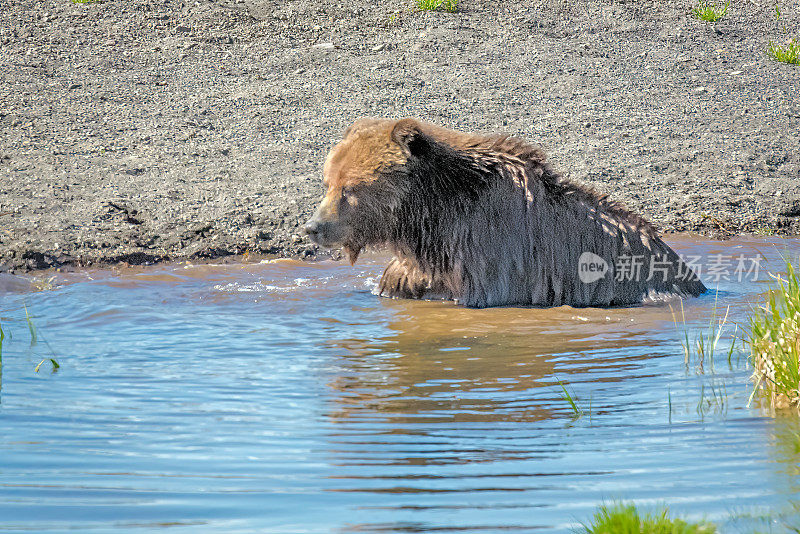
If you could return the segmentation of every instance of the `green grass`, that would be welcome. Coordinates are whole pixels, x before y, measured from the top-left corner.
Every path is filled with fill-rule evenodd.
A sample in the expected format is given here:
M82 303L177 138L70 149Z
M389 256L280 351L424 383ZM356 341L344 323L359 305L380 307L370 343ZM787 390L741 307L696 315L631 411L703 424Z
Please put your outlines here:
M791 38L783 45L777 44L770 40L767 52L768 56L769 56L777 61L795 65L800 65L800 42L795 38Z
M726 16L731 1L726 1L725 6L719 6L715 3L708 2L707 0L699 0L697 6L691 10L696 18L708 22L715 22Z
M724 381L718 380L711 380L706 388L706 384L701 384L700 398L697 405L696 410L701 419L704 420L706 415L713 413L723 415L727 413L727 405L728 395L726 386Z
M584 414L583 410L578 406L573 394L571 394L563 383L559 381L562 391L562 398L568 403L571 408L573 412L573 420L576 420L582 417Z
M29 313L26 304L24 307L26 317L26 321L29 329L31 341L30 344L32 346L36 345L38 337L36 328Z
M794 266L788 259L786 265L787 272L785 276L775 276L776 284L770 288L766 304L749 317L749 330L747 339L750 349L750 357L754 370L755 385L753 395L758 391L762 391L771 409L791 409L800 415L800 288Z
M606 505L601 505L594 515L589 525L583 525L583 529L577 531L586 534L689 534L712 533L716 532L716 527L709 523L690 523L680 519L668 519L668 510L664 508L653 514L641 514L634 504L619 503L612 506Z
M32 354L33 348L38 342L40 336L31 316L28 311L27 306L23 304L26 322L30 333L30 344ZM36 366L34 371L38 373L45 362L50 362L52 372L57 371L60 367L55 354L47 340L41 337L42 340L51 354L51 357L43 358ZM0 379L2 376L2 356L3 342L7 336L0 323ZM9 339L12 337L9 331Z
M727 385L724 380L717 377L715 370L715 362L722 356L726 356L729 369L733 370L734 366L732 359L739 326L734 325L729 329L728 320L730 308L726 306L725 313L721 312L717 293L707 326L699 328L692 332L686 321L684 303L680 300L680 316L676 315L676 310L670 306L676 331L680 337L687 373L691 365L697 375L704 375L702 381L696 406L696 411L702 421L708 414L723 415L727 414L728 402ZM669 422L672 423L672 416L674 408L671 391L668 391ZM730 343L726 348L725 342Z
M671 426L672 422L672 401L671 392L668 388L668 410L669 408L668 417L668 421Z
M49 361L51 365L51 369L54 373L61 367L55 357L55 353L52 349L47 341L43 338L42 338L52 355L52 357L48 357L41 360L34 370L37 374L44 363ZM37 330L29 313L26 305L23 305L25 310L26 320L30 334L30 346L32 347L37 344L39 336Z
M686 322L683 300L680 301L681 307L681 320L683 327L681 344L683 349L685 362L687 367L694 358L699 372L703 373L707 364L712 372L714 371L714 362L721 336L726 330L729 307L727 307L724 315L718 312L718 292L715 296L714 307L709 321L708 328L697 333L693 340L690 340L689 329ZM727 353L727 359L730 367L738 327L735 327L729 349ZM678 319L674 311L670 305L676 330L680 336L681 332L678 327Z
M44 363L49 361L51 365L51 369L53 373L54 372L57 371L60 367L60 366L56 360L57 359L51 358L46 358L42 360L41 360L37 366L35 367L34 372L38 373L39 372L41 367Z
M440 9L440 8L449 13L455 13L458 9L458 0L415 0L417 8L424 11L432 11Z

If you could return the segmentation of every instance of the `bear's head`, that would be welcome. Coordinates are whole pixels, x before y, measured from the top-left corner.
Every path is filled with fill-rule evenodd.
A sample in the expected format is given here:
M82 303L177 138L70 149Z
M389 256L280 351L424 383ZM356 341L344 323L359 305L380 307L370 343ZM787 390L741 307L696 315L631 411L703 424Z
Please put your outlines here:
M315 213L302 229L312 241L326 248L342 247L352 264L356 261L360 252L365 246L382 244L388 241L397 220L397 212L410 187L408 175L410 161L419 156L419 143L423 138L431 140L421 129L422 124L412 119L393 120L385 119L360 119L345 131L343 139L328 153L323 170L326 193Z

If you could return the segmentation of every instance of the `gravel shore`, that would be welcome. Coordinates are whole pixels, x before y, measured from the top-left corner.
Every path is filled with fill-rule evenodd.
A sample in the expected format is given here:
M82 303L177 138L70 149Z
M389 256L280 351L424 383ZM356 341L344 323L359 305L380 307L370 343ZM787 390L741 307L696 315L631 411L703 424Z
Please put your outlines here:
M800 67L776 62L765 55L768 42L800 35L800 8L795 1L778 0L781 18L777 20L774 0L738 1L718 23L699 22L690 13L692 2L638 0L510 1L461 0L458 13L417 11L409 1L356 2L119 0L81 3L25 0L0 3L0 272L120 262L133 264L245 254L313 258L323 255L298 233L322 193L321 168L325 155L347 125L360 116L416 117L459 130L513 133L543 146L554 167L570 178L584 181L646 216L665 232L693 231L725 237L741 232L800 234Z

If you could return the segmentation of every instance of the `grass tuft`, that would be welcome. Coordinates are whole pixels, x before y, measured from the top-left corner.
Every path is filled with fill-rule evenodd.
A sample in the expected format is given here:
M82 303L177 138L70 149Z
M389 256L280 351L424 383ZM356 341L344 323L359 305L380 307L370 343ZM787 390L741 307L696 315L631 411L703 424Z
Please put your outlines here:
M668 511L665 507L659 512L652 514L641 514L634 504L619 503L612 506L602 504L593 516L591 525L583 525L583 529L578 532L586 534L691 534L712 533L716 532L716 527L709 523L690 523L680 519L668 519Z
M458 0L415 0L418 9L425 11L432 11L440 9L440 8L447 12L454 13L458 11Z
M755 385L753 395L760 389L772 409L793 409L800 415L800 288L794 266L788 259L786 265L786 278L775 276L777 284L770 288L766 305L755 312L749 318L748 342L750 347L750 357L754 370Z
M702 421L708 413L712 413L723 415L727 414L727 397L728 399L727 389L724 381L716 381L712 380L706 389L706 384L701 384L700 398L697 405L696 410Z
M51 354L51 357L47 357L41 360L35 367L34 372L39 372L43 364L49 361L52 373L58 371L60 365L56 359L56 355L52 348L45 338L41 335L41 339ZM30 341L31 353L35 353L34 345L36 345L40 337L36 327L26 305L23 304L27 324L30 334ZM0 323L0 379L2 378L2 356L3 342L7 336ZM11 331L8 336L11 340ZM0 387L2 385L0 380Z
M691 10L694 16L700 20L708 22L715 22L726 16L731 1L726 1L725 6L719 6L715 3L712 3L706 0L699 0L697 6Z
M787 40L785 45L777 44L770 40L767 52L768 56L769 56L777 61L789 64L800 65L800 42L795 37Z
M707 362L711 371L714 372L714 365L715 353L721 337L726 328L729 311L729 307L726 307L725 314L721 315L718 311L718 292L717 292L707 331L701 331L694 337L694 344L690 341L688 328L686 322L683 300L680 301L681 307L681 318L683 326L683 333L681 343L684 354L685 364L688 366L693 356L696 356L696 363L699 372L703 373ZM731 344L727 353L727 358L730 366L735 343L737 327L735 327ZM681 333L678 329L678 322L675 312L670 305L676 332Z

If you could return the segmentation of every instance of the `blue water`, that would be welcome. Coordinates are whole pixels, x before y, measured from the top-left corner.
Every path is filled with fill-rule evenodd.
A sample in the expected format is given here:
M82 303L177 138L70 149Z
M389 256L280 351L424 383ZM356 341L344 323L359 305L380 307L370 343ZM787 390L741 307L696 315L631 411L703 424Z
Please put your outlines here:
M647 509L666 504L674 515L717 522L724 532L789 532L800 527L800 421L770 414L756 402L747 407L752 385L745 354L737 349L727 358L733 328L763 296L768 270L781 271L780 253L800 250L800 240L770 239L717 242L684 238L671 241L683 254L765 254L758 281L721 280L718 293L684 302L690 339L706 329L711 314L730 312L715 361L684 360L680 303L672 303L680 322L666 304L620 309L464 309L448 303L386 300L370 293L387 257L373 254L355 267L335 262L163 266L27 276L0 275L0 320L4 333L0 397L0 531L263 532L569 532L589 519L599 504L624 498ZM561 382L575 398L584 415L577 418L562 394ZM35 345L25 317L26 308L36 329ZM61 365L54 373L49 358Z

